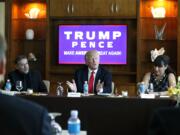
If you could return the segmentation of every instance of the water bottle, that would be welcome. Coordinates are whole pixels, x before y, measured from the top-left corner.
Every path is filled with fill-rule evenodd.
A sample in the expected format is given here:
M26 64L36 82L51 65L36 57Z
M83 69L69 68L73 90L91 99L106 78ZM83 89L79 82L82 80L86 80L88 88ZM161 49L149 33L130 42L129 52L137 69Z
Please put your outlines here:
M80 119L78 117L78 111L76 110L72 110L71 113L71 115L69 119L68 120L68 131L69 135L80 135Z
M87 81L85 81L83 87L83 91L84 95L88 95L88 85Z
M5 85L5 90L7 91L11 91L12 86L10 80L8 78Z
M154 88L153 83L150 83L149 86L149 92L153 92L154 90Z

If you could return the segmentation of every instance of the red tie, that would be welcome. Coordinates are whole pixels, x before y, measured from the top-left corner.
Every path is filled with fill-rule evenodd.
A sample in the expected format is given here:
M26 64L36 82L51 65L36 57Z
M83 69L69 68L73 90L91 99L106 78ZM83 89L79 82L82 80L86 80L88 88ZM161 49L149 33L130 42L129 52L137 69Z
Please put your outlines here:
M90 77L88 86L89 92L89 93L93 93L93 89L94 79L94 71L92 71Z

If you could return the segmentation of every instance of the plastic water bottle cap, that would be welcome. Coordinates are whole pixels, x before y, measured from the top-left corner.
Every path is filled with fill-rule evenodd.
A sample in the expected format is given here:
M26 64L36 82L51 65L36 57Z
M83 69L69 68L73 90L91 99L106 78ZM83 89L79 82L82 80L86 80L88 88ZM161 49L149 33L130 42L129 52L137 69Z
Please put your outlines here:
M71 116L76 118L78 115L78 111L76 110L72 110L71 112Z

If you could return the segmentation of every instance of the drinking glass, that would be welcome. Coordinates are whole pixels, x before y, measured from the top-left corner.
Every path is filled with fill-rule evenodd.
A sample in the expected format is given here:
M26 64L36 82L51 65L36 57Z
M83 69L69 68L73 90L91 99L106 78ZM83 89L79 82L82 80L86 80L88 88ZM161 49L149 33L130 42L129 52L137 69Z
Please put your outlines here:
M19 92L23 89L22 82L23 81L16 81L16 88Z
M147 88L145 84L143 83L145 82L141 82L137 84L139 94L145 94Z
M57 82L58 84L58 86L56 90L56 94L59 96L63 96L64 90L64 88L62 86L62 82Z
M55 119L57 116L61 116L61 113L56 112L53 112L49 113L49 115L51 119L51 134L54 135L61 135L62 133L62 129L60 125L55 121Z

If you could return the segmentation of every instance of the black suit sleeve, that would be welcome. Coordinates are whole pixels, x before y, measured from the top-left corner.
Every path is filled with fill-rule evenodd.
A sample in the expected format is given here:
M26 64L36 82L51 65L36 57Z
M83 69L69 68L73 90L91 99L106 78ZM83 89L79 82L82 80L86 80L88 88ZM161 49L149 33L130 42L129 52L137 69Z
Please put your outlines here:
M77 91L83 93L83 85L85 80L83 78L83 74L81 70L77 70L75 73L75 77L74 75L76 85L77 87ZM86 81L88 81L87 79Z
M111 76L110 72L106 71L106 74L104 76L104 82L103 93L111 93L112 89L112 74Z
M40 73L36 71L36 72L33 73L36 74L36 75L38 79L37 80L38 84L36 85L38 85L38 89L36 89L40 92L47 92L47 89L43 81L42 82L41 74ZM32 85L33 85L33 84L32 83Z
M51 134L50 130L51 132L51 128L50 121L51 121L47 111L45 110L44 110L42 118L42 135L50 135Z

